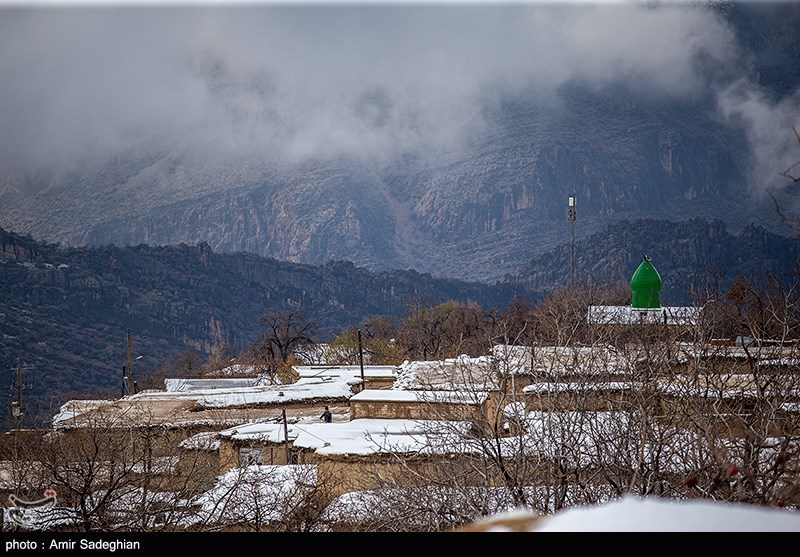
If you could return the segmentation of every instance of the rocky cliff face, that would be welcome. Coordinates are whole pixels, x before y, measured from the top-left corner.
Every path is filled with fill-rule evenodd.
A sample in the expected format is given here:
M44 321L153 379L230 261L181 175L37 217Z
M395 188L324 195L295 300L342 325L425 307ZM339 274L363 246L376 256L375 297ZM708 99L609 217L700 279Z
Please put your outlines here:
M276 168L256 159L211 162L196 159L186 153L163 153L52 177L37 193L19 198L7 193L0 225L44 239L78 245L208 243L216 252L247 251L291 261L321 264L331 259L346 259L373 269L412 268L439 275L492 281L564 240L566 197L574 191L579 199L580 234L596 231L613 221L634 215L670 218L704 215L742 223L759 218L742 198L740 154L745 151L742 138L713 119L702 102L694 105L637 104L624 90L600 96L578 89L565 92L557 109L534 102L500 106L488 119L493 123L482 135L468 138L463 148L431 161L416 157L381 166L350 159Z

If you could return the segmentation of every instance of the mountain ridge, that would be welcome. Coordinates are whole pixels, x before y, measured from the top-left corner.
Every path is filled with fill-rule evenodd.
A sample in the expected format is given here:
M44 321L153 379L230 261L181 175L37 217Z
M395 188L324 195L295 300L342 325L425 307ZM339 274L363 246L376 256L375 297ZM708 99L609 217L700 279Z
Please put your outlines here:
M91 391L117 385L121 367L126 361L126 330L131 329L140 370L155 370L188 349L205 355L225 345L237 351L254 342L262 331L258 318L265 313L287 309L299 311L318 326L320 340L324 340L371 315L403 315L412 303L436 303L450 300L473 301L486 308L505 305L511 298L530 294L522 286L511 284L490 285L438 278L412 270L399 270L376 273L343 261L331 261L321 266L283 262L249 253L217 254L205 242L196 245L72 247L43 243L0 229L0 357L2 369L12 369L19 361L48 376L33 393L44 400L74 391Z

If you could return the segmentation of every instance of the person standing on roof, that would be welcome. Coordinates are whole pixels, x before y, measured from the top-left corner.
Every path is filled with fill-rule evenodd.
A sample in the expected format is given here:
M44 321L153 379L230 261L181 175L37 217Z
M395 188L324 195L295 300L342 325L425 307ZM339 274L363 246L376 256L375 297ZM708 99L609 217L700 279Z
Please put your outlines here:
M328 406L327 405L324 407L324 411L320 417L324 422L331 423L332 421L332 414L330 411Z

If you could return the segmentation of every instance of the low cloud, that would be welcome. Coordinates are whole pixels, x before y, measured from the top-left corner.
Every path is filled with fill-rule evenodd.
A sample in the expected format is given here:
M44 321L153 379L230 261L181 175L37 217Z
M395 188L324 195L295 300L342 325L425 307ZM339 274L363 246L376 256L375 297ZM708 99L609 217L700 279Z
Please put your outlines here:
M800 160L800 145L791 128L800 129L800 90L780 99L775 99L771 93L748 79L743 78L721 90L718 97L718 105L723 116L741 126L751 149L749 184L751 191L759 195L782 190L788 187L792 182L781 174Z
M33 169L66 166L155 146L201 153L257 155L267 161L296 162L308 159L347 156L385 162L406 153L428 153L457 149L466 138L492 124L485 114L501 100L523 96L548 102L565 83L579 83L598 90L621 83L643 95L682 97L709 93L709 69L734 67L737 41L720 15L701 6L585 5L510 5L494 6L257 6L253 7L4 9L0 18L0 158ZM731 106L727 113L749 120L748 111ZM721 99L742 97L732 91Z

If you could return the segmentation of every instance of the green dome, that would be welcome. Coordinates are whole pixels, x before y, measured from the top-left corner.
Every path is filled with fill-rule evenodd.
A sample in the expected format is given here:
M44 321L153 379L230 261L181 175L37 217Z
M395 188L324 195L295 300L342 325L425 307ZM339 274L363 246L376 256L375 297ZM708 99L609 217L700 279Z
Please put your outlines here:
M630 283L630 287L632 292L632 301L631 306L634 308L661 308L659 297L662 282L658 272L650 262L650 259L646 254L643 261L636 270L633 275Z

